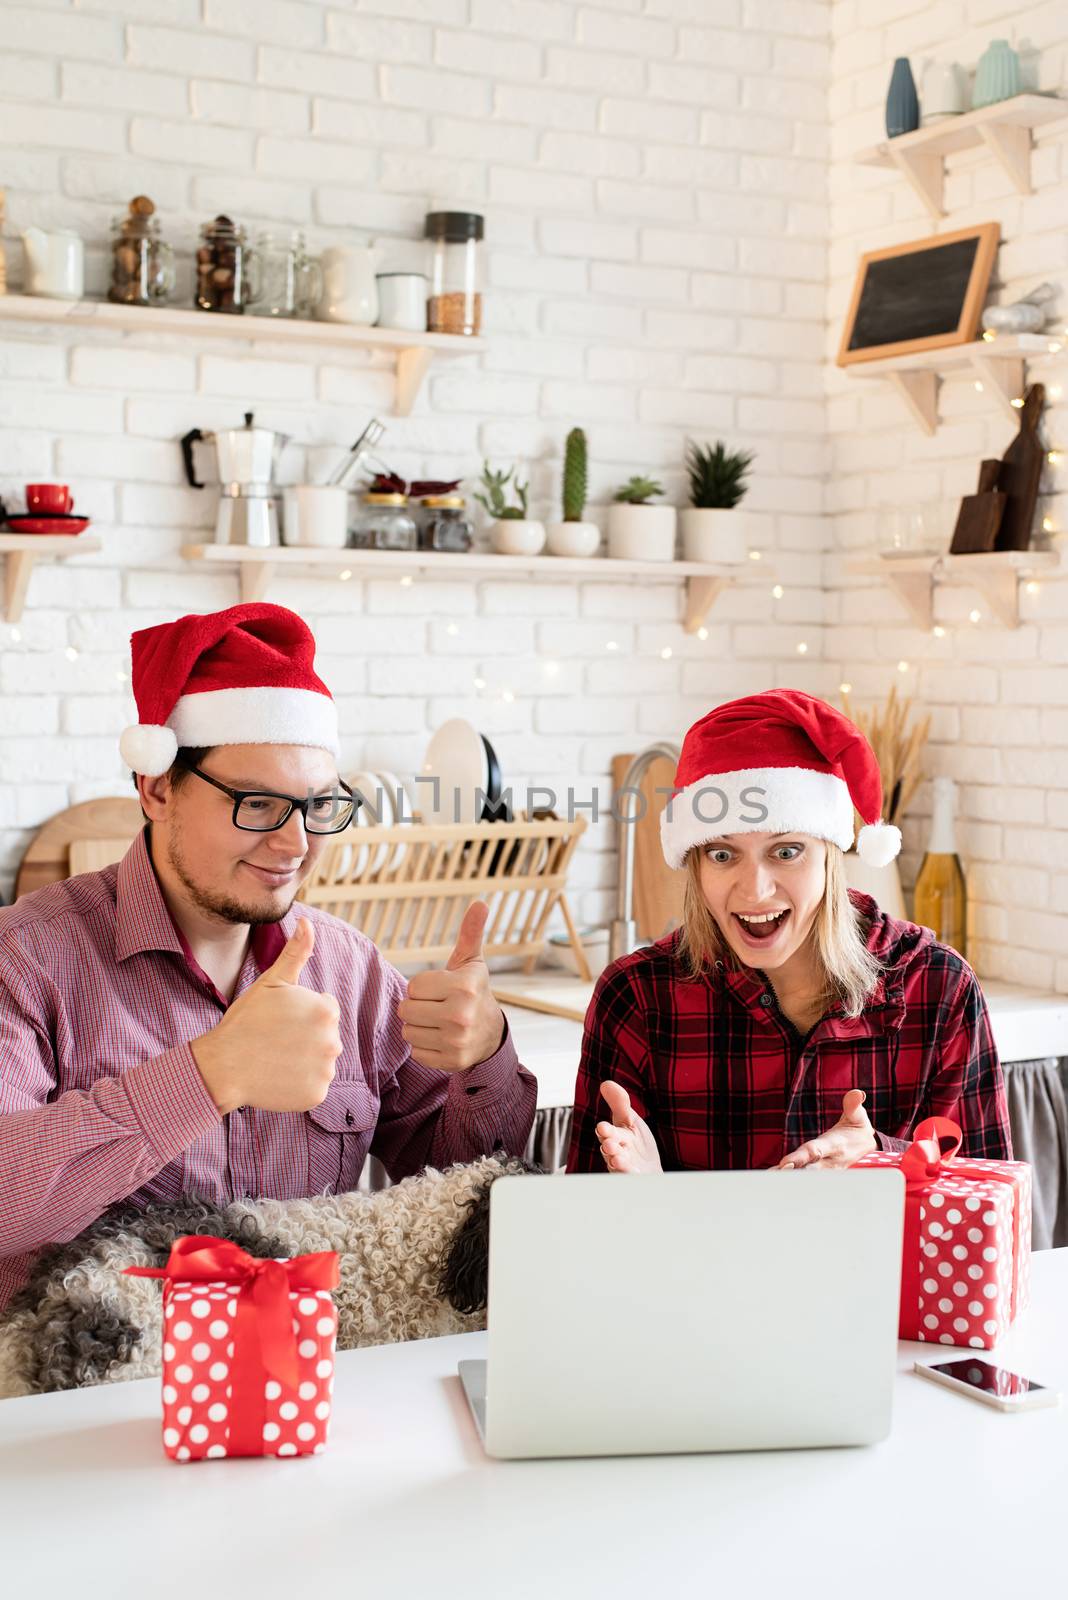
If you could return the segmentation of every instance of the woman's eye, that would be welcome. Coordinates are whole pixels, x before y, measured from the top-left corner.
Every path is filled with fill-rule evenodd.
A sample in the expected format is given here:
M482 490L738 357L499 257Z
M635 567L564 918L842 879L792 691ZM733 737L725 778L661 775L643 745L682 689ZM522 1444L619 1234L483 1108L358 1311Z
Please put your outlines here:
M716 849L711 849L706 852L706 858L718 864L723 864L731 859L731 852L726 850Z
M789 861L796 859L802 852L804 846L798 845L789 845L780 847L776 853L778 859Z

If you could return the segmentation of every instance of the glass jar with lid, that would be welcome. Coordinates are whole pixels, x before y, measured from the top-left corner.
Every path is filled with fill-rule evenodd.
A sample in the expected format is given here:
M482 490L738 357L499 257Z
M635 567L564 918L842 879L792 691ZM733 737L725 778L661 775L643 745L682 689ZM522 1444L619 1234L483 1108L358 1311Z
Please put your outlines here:
M420 501L424 514L420 530L419 545L421 549L455 552L469 552L473 543L473 527L466 514L466 502L462 496L453 494L427 495Z
M243 315L249 302L258 298L260 287L258 261L247 240L245 230L221 213L211 221L202 225L196 257L195 305L204 311Z
M356 518L350 541L356 548L410 551L417 549L417 525L408 510L408 497L401 493L381 493L370 491L363 495L363 505Z
M249 314L280 318L306 318L311 317L322 292L322 274L319 261L307 255L303 231L261 231L256 237L255 254L258 265L257 293L248 303Z
M430 293L427 309L428 331L460 335L478 335L482 320L482 277L481 246L484 234L484 219L479 213L444 211L427 214L424 235L433 242Z
M148 196L140 195L130 201L127 214L113 219L110 230L112 258L108 299L114 303L150 306L166 304L175 287L174 255L170 245L163 241L154 204Z

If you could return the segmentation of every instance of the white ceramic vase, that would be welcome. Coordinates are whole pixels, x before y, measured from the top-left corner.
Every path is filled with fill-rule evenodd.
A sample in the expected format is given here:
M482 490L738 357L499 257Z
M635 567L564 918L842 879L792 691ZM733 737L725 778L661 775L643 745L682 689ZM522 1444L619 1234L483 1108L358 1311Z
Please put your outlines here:
M928 62L922 74L920 94L921 116L921 126L929 126L963 113L968 109L966 78L962 67L956 62L941 62L934 60Z
M535 556L541 552L545 544L546 534L544 525L539 521L531 519L514 519L502 518L495 522L491 531L491 545L494 552L502 555L525 556Z
M600 545L600 529L595 523L582 521L562 521L549 524L547 530L547 548L550 554L555 556L577 558L589 558L597 555Z
M673 506L637 504L614 502L609 509L608 530L608 554L612 559L669 562L675 558L676 512Z
M853 850L844 854L846 880L849 887L871 896L882 911L893 917L900 919L906 919L906 909L898 862L896 859L883 866L875 867L866 862Z
M688 507L680 513L683 558L688 561L734 565L747 561L746 513L739 508L706 508Z

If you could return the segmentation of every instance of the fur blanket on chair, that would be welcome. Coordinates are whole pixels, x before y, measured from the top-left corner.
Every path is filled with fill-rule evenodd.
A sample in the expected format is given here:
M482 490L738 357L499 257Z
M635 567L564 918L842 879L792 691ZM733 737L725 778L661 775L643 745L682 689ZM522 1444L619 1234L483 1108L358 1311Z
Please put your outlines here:
M37 1259L33 1277L13 1298L0 1320L0 1398L158 1375L161 1369L162 1298L158 1281L123 1276L126 1265L164 1266L175 1239L193 1233L230 1239L256 1258L289 1257L317 1251L338 1251L340 1260L338 1349L344 1349L470 1331L485 1326L489 1188L498 1176L539 1170L516 1158L491 1156L439 1172L432 1169L375 1193L354 1192L306 1199L239 1201L222 1208L192 1200L177 1206L139 1210L125 1204L111 1209L72 1242L48 1249Z

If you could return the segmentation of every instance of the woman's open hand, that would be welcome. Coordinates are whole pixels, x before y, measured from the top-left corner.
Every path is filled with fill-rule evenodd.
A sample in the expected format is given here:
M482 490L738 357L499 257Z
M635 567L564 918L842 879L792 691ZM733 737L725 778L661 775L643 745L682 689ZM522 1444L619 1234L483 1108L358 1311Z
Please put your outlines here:
M843 1099L843 1114L837 1123L819 1138L807 1142L784 1157L777 1170L786 1170L808 1167L847 1168L879 1147L872 1126L864 1108L865 1092L854 1089L847 1092Z
M594 1128L607 1169L614 1172L641 1173L663 1172L655 1139L647 1124L633 1109L628 1092L612 1079L601 1083L601 1094L608 1106L612 1120L599 1122Z

